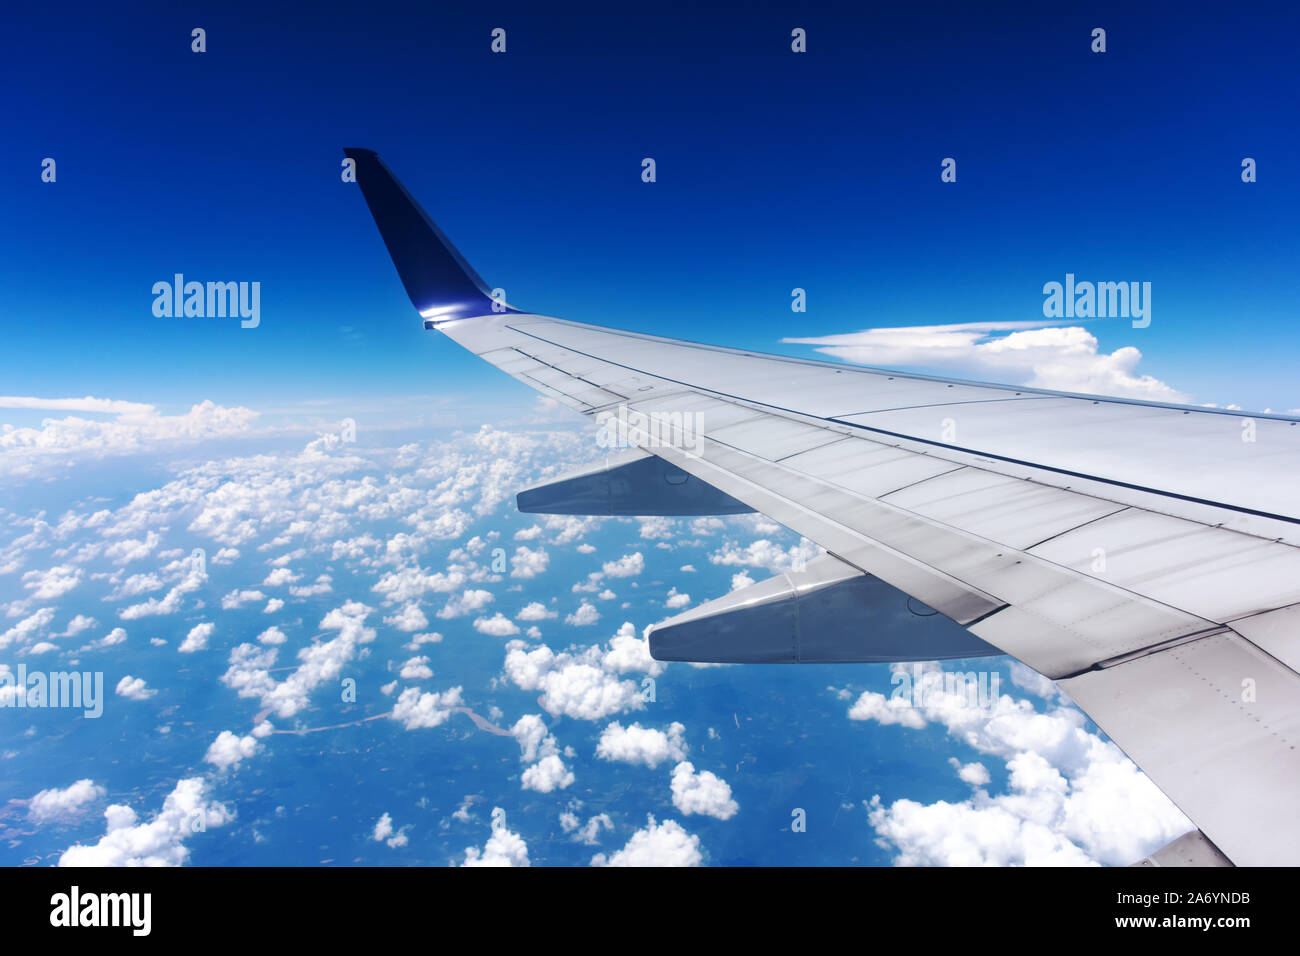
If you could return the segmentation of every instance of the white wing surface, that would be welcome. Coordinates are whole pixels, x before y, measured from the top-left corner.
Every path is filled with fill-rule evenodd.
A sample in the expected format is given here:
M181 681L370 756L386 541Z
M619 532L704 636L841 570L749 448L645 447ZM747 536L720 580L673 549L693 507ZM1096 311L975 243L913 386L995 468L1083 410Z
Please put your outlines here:
M1236 865L1300 864L1300 819L1293 806L1300 789L1300 425L1286 417L1049 392L778 357L607 329L519 311L492 295L374 153L350 149L365 196L415 307L434 328L503 371L618 433L638 448L600 469L532 493L538 506L566 513L689 514L753 509L816 542L829 553L814 569L690 611L651 630L651 652L669 659L742 660L929 660L935 647L1005 652L1056 681L1198 826L1208 841ZM826 631L855 600L864 620L876 614L867 579L940 611L944 627L966 628L968 644L920 626L877 648L849 623L842 638ZM762 635L733 623L756 608L794 636Z

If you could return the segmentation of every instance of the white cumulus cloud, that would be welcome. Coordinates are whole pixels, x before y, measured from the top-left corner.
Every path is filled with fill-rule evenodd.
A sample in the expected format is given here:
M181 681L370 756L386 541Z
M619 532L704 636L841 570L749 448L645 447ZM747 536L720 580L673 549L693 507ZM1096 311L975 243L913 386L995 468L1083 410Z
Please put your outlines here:
M616 721L606 726L602 732L596 748L596 755L603 760L639 764L652 768L667 760L681 761L685 758L687 750L684 737L685 727L679 722L670 723L667 732L634 723L625 728Z
M243 759L253 756L258 750L258 741L251 735L242 738L227 730L221 732L209 747L205 755L204 760L222 770L238 765Z
M674 806L685 815L695 814L711 816L723 820L729 819L737 813L739 808L727 783L710 771L696 771L692 763L683 760L675 766L672 774L671 787Z
M460 866L471 867L497 866L502 867L525 867L530 865L526 843L519 834L508 829L505 811L499 807L494 807L491 813L491 835L483 848L470 847L465 850L465 859Z
M699 837L688 833L675 821L669 819L657 825L652 815L648 820L647 826L635 832L624 847L611 855L597 854L590 863L594 866L635 867L684 867L700 865L703 857L699 847Z
M105 787L96 785L89 777L77 781L65 789L52 788L41 790L28 801L28 816L34 822L40 824L62 820L75 819L78 811L88 804L104 797L106 793Z

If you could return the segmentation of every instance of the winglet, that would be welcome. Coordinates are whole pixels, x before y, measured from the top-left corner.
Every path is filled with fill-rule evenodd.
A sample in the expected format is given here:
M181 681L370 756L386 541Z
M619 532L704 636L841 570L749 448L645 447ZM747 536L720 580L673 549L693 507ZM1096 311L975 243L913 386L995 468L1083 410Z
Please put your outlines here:
M441 321L498 312L519 312L493 297L484 282L375 152L367 149L344 148L345 155L354 161L359 186L411 301L426 321L426 327Z

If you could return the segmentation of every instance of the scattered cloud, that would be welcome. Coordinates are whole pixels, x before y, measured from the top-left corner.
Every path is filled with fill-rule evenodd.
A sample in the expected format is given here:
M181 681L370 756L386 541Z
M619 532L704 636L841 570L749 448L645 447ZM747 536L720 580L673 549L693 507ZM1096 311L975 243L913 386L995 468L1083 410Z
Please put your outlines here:
M258 750L258 742L252 735L241 737L227 730L221 732L209 747L204 757L205 761L214 765L221 771L237 765L245 758L253 756Z
M633 723L626 728L616 721L606 726L602 732L597 745L596 754L600 759L643 765L652 769L667 760L681 761L686 757L685 726L679 722L670 723L667 732Z
M177 649L179 653L193 653L207 649L209 639L215 629L215 624L208 622L203 622L191 628L182 642Z
M636 831L623 848L611 855L597 854L590 862L594 866L635 867L683 867L700 865L703 859L699 846L699 837L686 832L676 821L666 820L659 825L651 815L646 827Z
M491 812L491 834L483 849L472 847L466 849L464 862L460 866L469 867L495 866L510 867L525 867L530 865L526 843L519 834L508 829L505 810L495 806Z
M52 788L41 790L28 801L28 817L33 823L41 824L78 819L82 810L89 804L103 798L106 794L105 788L97 785L88 777L77 781L65 789Z
M737 813L739 808L727 783L710 771L696 771L693 764L687 760L676 765L672 773L671 787L674 806L682 813L688 815L697 814L710 816L723 820L729 819Z
M93 845L77 844L64 851L59 860L59 866L89 867L180 866L186 862L190 851L183 843L194 832L220 827L231 821L235 816L226 806L206 799L208 784L201 776L181 780L166 798L161 810L147 823L140 823L136 811L126 805L112 804L105 811L107 826L104 835Z
M924 803L902 798L887 805L878 795L866 803L871 824L881 840L897 849L895 862L902 865L1125 865L1134 863L1193 827L1191 823L1114 744L1086 730L1084 715L1061 699L1051 682L1036 686L1045 708L1039 711L1030 700L1002 694L988 708L971 706L969 696L945 681L940 666L931 662L922 669L923 687L910 719L900 719L895 705L862 697L850 708L862 719L917 729L936 724L978 753L1004 762L1008 777L1008 793L991 795L985 788L989 772L979 763L952 762L958 776L975 790L965 801Z
M784 343L815 345L818 351L852 363L883 368L940 368L958 370L977 379L1036 388L1169 402L1187 402L1188 396L1153 377L1136 371L1143 355L1135 346L1123 346L1108 354L1100 349L1097 338L1084 327L1051 327L1050 321L973 323L876 329L811 338L785 338Z
M144 678L137 678L126 674L116 686L116 694L131 700L140 701L146 700L157 694L156 690L147 688Z

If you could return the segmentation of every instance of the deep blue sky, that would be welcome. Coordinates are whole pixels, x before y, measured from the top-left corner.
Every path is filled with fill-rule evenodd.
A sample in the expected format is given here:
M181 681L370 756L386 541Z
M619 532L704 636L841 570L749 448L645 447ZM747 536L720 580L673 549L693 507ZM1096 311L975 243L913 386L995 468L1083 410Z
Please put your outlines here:
M419 327L356 188L338 180L341 146L376 148L490 284L505 286L513 304L568 318L759 349L811 354L779 339L879 326L1041 318L1042 284L1065 275L1153 282L1154 324L1139 333L1122 321L1092 325L1104 349L1138 345L1145 370L1202 400L1294 409L1300 272L1297 13L1292 5L927 4L892 10L855 5L623 5L605 12L535 5L366 4L37 5L4 14L0 68L6 94L0 194L3 223L0 394L57 397L91 394L178 408L202 399L269 410L311 400L462 394L488 400L526 390ZM196 279L261 281L262 327L243 331L234 320L154 319L150 286L179 272ZM939 159L958 158L958 184L939 183ZM793 26L809 30L809 53L788 52ZM489 53L489 30L507 28L508 54ZM1241 157L1258 159L1259 183L1240 183ZM790 313L792 287L809 290L808 314ZM1092 27L1108 29L1108 53L1089 52ZM208 53L190 53L192 27L208 30ZM658 160L658 183L639 181L643 156ZM57 159L58 183L40 183L40 160Z

